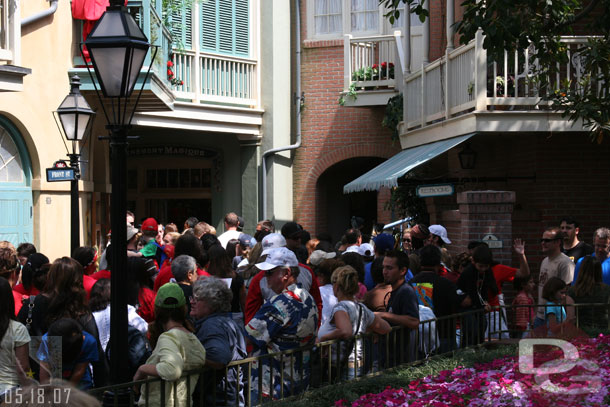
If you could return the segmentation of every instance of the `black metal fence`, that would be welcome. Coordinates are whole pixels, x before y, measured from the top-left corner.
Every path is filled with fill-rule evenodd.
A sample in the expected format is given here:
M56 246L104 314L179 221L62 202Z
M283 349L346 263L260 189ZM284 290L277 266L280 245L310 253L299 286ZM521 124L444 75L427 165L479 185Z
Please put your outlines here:
M538 305L499 306L491 312L477 310L421 321L417 331L395 326L387 335L363 334L348 340L333 340L277 353L252 357L232 362L221 370L205 369L187 372L177 381L169 382L156 378L91 390L91 394L104 401L107 406L132 406L138 404L144 406L180 407L193 405L198 406L253 406L297 395L307 390L377 373L393 367L421 361L431 356L444 354L490 342L524 337L532 328L531 324L523 331L514 323L517 310L526 309L534 316ZM564 306L566 316L557 317L558 322L580 328L610 331L610 304L574 304ZM547 322L543 323L552 335ZM541 306L546 309L552 306Z

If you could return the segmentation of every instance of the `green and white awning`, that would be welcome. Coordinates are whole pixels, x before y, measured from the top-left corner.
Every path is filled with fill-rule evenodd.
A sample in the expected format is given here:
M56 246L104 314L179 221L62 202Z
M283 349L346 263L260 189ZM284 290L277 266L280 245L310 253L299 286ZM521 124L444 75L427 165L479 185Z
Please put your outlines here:
M474 133L457 137L415 147L404 150L351 182L345 185L343 189L344 194L353 192L364 191L373 191L378 190L382 187L387 187L389 188L398 186L398 179L413 169L447 151L472 137Z

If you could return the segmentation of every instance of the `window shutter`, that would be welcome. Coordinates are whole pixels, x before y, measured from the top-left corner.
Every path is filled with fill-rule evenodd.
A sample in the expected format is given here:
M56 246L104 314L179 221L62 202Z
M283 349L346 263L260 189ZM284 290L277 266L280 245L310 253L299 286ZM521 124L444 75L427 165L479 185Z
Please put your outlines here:
M249 4L248 0L209 0L201 4L202 15L201 16L201 48L205 51L231 55L249 56Z
M172 16L171 31L174 43L174 47L190 50L192 49L192 5L190 1L185 4L181 10L172 12Z
M235 54L243 56L249 56L249 4L248 0L235 0L235 48L234 50Z
M217 52L217 0L208 0L205 2L200 2L201 18L201 48L206 51ZM220 0L224 2L228 0Z

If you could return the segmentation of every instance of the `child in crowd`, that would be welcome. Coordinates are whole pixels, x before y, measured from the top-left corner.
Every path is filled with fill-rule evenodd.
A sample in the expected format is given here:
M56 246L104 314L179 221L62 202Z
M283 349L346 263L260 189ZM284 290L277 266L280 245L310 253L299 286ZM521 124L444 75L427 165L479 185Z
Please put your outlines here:
M82 390L92 389L93 385L90 363L97 361L99 357L96 338L82 330L79 324L74 319L62 318L51 324L47 333L43 335L41 344L36 355L40 361L40 382L44 384L49 383L51 377L61 374L61 377Z
M534 306L534 300L533 295L535 291L535 283L533 277L531 276L525 278L515 278L513 282L514 289L518 292L512 304L515 312L515 319L516 336L519 338L524 337L526 333L532 325L535 314Z
M546 301L545 318L547 326L551 332L555 332L558 328L567 318L565 307L563 306L566 302L567 285L564 281L557 277L551 277L546 283L543 288L542 296Z

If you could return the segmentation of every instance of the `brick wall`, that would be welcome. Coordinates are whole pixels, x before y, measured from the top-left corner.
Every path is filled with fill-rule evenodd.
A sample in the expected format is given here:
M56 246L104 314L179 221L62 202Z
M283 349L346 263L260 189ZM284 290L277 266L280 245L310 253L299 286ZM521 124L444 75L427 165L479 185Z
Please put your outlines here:
M398 142L392 142L390 132L381 126L385 106L365 108L355 108L340 106L338 100L344 87L343 40L323 41L306 40L306 28L303 26L302 35L303 40L302 59L302 90L305 94L305 105L302 115L302 147L295 153L294 170L294 209L295 219L314 235L325 221L324 214L318 219L317 201L316 182L325 170L340 162L351 158L368 157L389 158L401 150ZM386 219L390 216L383 208L389 196L387 191L379 194L377 219ZM305 16L305 1L301 15ZM365 171L353 175L355 179Z
M460 147L450 151L445 160L446 167L458 177L468 177L476 181L477 177L497 178L497 181L485 181L481 178L477 182L457 183L457 191L480 190L494 190L515 191L515 201L512 213L512 238L524 238L526 245L526 253L533 273L537 274L542 258L539 241L544 229L550 226L558 226L559 220L566 215L575 217L581 224L581 239L591 243L594 230L602 226L610 227L610 211L606 208L610 194L610 182L607 177L610 172L610 140L606 140L601 144L591 143L586 134L566 133L562 134L512 134L488 136L476 136L472 139L472 148L478 153L476 168L470 171L460 170L457 157ZM431 213L431 223L438 222L447 226L449 238L459 243L448 247L452 255L463 251L467 243L458 211L459 207L456 196L428 200ZM496 220L483 218L483 224L478 223L471 226L478 228ZM469 231L469 239L475 240L483 237ZM515 255L506 264L519 265Z

